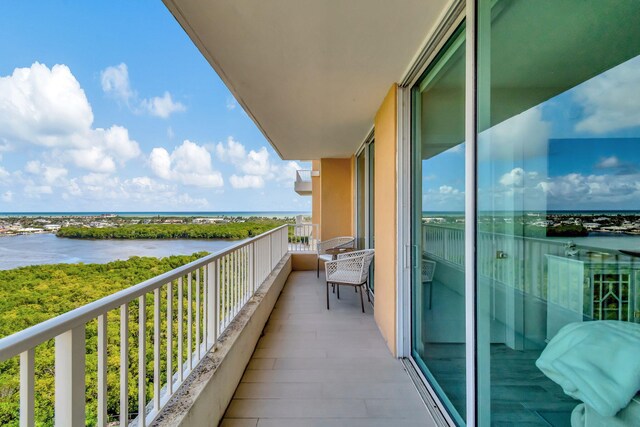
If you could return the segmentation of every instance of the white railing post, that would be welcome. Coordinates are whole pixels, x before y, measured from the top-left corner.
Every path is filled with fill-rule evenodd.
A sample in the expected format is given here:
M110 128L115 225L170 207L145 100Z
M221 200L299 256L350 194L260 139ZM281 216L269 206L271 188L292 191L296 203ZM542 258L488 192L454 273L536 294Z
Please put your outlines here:
M34 391L35 377L35 372L34 368L35 364L35 350L32 348L20 354L20 427L33 427L35 424L35 395Z
M161 318L160 319L161 312L160 299L161 297L160 288L156 288L154 291L154 323L153 360L153 407L155 411L159 411L160 407L160 393L161 389L160 370L160 338L161 330L160 332Z
M201 327L200 323L201 321L200 292L200 267L196 271L196 280L195 289L196 293L195 298L196 307L195 318L196 322L195 329L195 333L196 357L199 362L201 358Z
M97 348L98 354L97 366L98 370L97 375L98 384L97 397L97 417L98 415L97 424L101 427L106 427L107 423L107 313L106 313L98 317L98 344Z
M178 382L181 384L184 378L183 359L183 303L184 305L183 296L183 277L178 277L178 305L177 309L178 323L177 333L178 332L177 358L178 378Z
M206 281L207 297L206 306L208 311L206 317L207 325L206 329L207 333L206 340L206 348L207 350L214 345L217 338L217 324L216 319L218 315L217 304L217 292L216 292L218 280L217 261L207 264Z
M144 427L146 424L146 341L146 295L144 294L139 297L138 348L138 427Z
M273 233L269 234L269 262L270 270L272 270L274 266L273 263L273 249L272 238L272 234Z
M251 243L249 246L249 257L248 261L249 277L250 284L249 284L251 295L253 295L256 289L255 284L255 243Z
M192 275L189 271L187 278L187 355L188 371L190 372L193 368L193 355L192 321L192 306L193 302L192 297Z
M129 425L128 412L128 366L129 350L128 339L129 335L128 330L128 304L122 304L120 308L120 380L120 426L125 427Z
M173 392L173 373L172 369L173 353L173 332L172 328L173 324L173 280L167 283L167 318L166 333L167 337L166 354L166 376L167 378L166 395L170 396Z
M85 426L85 326L81 325L55 337L55 427L78 427Z

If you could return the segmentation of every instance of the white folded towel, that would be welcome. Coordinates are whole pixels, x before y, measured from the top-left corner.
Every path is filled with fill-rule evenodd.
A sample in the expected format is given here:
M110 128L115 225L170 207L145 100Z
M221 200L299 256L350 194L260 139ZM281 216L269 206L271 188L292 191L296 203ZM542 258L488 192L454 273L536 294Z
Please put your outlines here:
M536 366L548 377L561 386L566 394L582 401L603 417L611 417L627 406L636 393L640 390L640 325L631 322L611 321L574 322L563 327L549 343L536 362Z
M571 415L571 427L640 427L640 396L636 396L627 407L622 409L615 417L603 417L595 412L595 411L583 403L576 406Z

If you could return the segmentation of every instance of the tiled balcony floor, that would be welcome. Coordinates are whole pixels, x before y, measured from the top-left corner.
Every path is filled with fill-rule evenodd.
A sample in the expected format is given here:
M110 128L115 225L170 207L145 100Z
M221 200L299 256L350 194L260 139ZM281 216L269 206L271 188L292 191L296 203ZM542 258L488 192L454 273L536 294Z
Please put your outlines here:
M337 300L334 294L330 295L331 311L326 310L325 284L323 278L317 279L314 272L292 272L276 305L239 386L222 422L222 427L295 427L319 426L328 427L391 426L395 427L434 426L432 419L400 361L392 357L373 319L373 308L365 301L366 315L361 312L359 296L351 287L341 287L341 299Z

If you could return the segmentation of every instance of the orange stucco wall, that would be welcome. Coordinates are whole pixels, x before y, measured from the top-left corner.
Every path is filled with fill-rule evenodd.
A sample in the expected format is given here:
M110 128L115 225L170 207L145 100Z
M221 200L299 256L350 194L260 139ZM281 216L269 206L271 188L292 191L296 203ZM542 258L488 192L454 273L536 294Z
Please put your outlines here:
M321 239L325 240L340 236L353 236L353 173L352 158L325 158L320 160L320 209Z
M397 216L396 212L397 200L397 171L396 166L397 148L397 87L394 83L386 96L375 117L375 204L374 208L375 220L374 230L375 236L375 299L374 318L390 350L396 356L396 311L397 285L396 281L397 261Z

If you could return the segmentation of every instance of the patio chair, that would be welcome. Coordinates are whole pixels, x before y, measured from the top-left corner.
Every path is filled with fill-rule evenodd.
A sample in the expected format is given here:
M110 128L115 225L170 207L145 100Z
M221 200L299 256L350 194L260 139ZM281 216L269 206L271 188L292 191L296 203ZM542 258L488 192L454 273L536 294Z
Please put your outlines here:
M319 266L321 260L325 262L330 261L333 259L332 255L326 253L326 249L343 248L353 248L355 243L355 238L350 236L341 236L343 237L338 237L319 242L318 241L317 248L317 277L319 277Z
M435 275L436 262L422 258L422 275L421 280L423 284L429 284L429 309L433 308L432 307L433 283L434 273Z
M363 298L363 286L367 286L367 296L370 303L368 288L369 267L374 257L374 249L367 249L338 255L337 260L325 262L326 278L327 310L330 308L329 299L329 285L332 284L336 285L337 291L337 297L339 300L339 285L353 286L357 289L360 288L360 295L362 312L365 313Z

